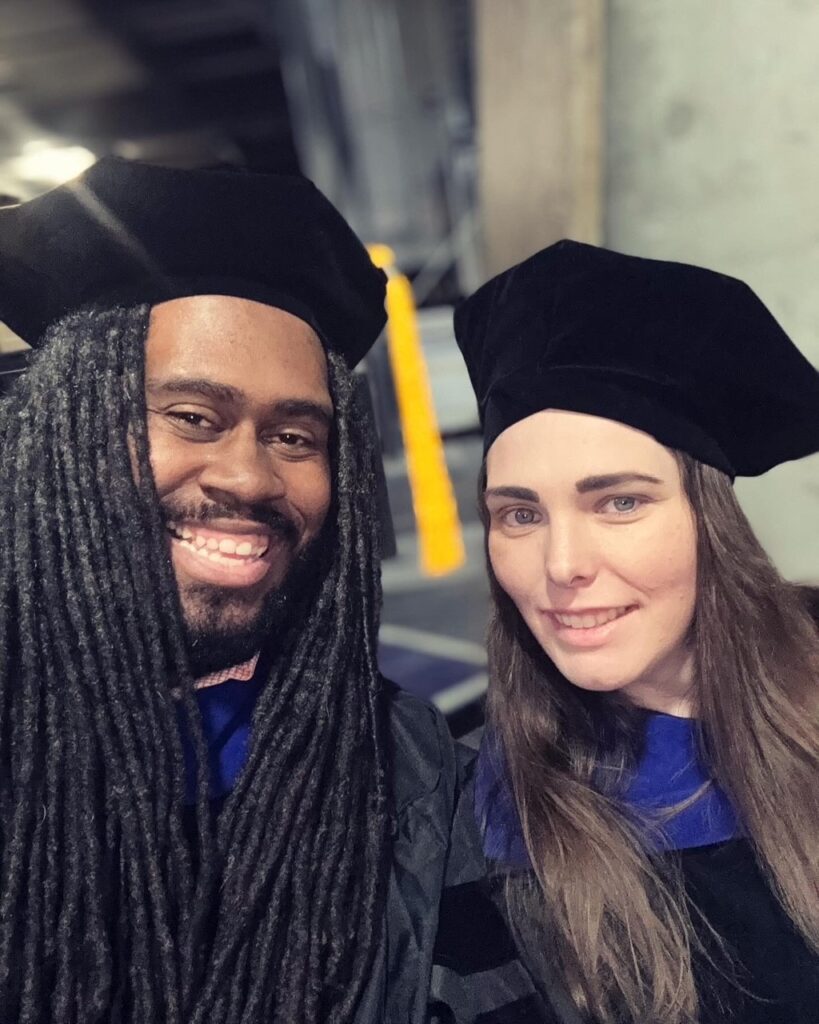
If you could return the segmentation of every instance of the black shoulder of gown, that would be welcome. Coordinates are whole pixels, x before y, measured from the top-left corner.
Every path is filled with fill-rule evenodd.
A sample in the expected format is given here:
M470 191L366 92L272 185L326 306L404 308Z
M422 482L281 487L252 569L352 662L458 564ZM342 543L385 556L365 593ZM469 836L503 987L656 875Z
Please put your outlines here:
M776 898L747 840L740 838L712 845L677 851L686 889L693 906L694 925L714 963L695 955L695 972L702 1004L702 1024L819 1024L819 958L807 945ZM734 979L720 969L720 953L699 912L722 939L735 964Z

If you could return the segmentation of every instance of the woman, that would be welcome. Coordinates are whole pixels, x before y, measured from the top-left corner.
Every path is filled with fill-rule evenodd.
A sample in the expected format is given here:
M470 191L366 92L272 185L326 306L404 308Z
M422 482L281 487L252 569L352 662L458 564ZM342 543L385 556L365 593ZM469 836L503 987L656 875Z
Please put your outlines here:
M733 1020L748 1024L819 1022L819 640L805 592L781 579L755 538L733 494L731 480L819 450L819 376L748 287L701 268L640 259L564 240L490 281L456 311L456 333L478 399L487 452L480 485L494 606L489 635L490 689L475 800L487 852L506 873L507 909L561 1020L651 1024Z

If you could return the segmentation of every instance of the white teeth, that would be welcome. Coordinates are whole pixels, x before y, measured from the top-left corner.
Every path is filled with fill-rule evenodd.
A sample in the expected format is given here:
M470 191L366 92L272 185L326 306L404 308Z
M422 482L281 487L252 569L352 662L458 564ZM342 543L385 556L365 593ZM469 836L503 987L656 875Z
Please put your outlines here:
M628 605L615 609L611 609L597 613L587 613L574 615L555 613L555 617L563 625L575 629L587 629L603 625L623 615L628 609Z
M246 535L245 539L238 541L234 538L225 538L207 537L200 534L190 527L169 523L170 528L181 544L198 554L217 562L222 561L229 565L236 558L256 559L265 555L270 545L270 539L264 535L254 534ZM234 556L234 558L223 558L223 556Z
M223 540L217 549L213 549L210 542L198 535L195 539L184 539L179 542L185 547L204 558L222 564L236 564L236 557L225 557L231 555L246 558L258 558L266 552L266 546L255 547L248 541L237 544L231 540Z

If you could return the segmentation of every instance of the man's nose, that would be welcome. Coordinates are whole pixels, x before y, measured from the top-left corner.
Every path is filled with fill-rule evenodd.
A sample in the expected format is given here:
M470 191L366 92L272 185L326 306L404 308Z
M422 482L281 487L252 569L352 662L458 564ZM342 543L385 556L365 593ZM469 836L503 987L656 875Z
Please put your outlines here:
M274 501L283 497L286 490L284 480L274 457L266 446L260 442L253 427L249 425L240 425L231 430L230 434L211 447L206 464L200 474L199 482L201 487L211 498L245 506Z
M586 525L581 521L556 517L551 521L547 533L544 558L547 577L551 583L560 587L573 587L582 586L593 580L597 572L598 559L594 542Z

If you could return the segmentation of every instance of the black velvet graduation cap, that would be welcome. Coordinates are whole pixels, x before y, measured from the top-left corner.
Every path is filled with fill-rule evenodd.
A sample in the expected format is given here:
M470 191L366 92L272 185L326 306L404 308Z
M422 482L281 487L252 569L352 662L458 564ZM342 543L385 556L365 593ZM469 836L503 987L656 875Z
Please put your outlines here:
M251 299L284 309L310 324L328 347L339 353L352 368L375 343L385 323L385 274L373 265L363 245L338 211L307 178L214 169L182 170L105 157L76 179L22 205L0 209L0 319L35 348L51 322L87 305L126 302L157 304L165 300L200 294L221 294ZM395 555L395 538L381 460L377 460L375 500L379 515L382 556ZM16 354L0 366L0 398L8 379L23 371L25 360ZM371 399L363 377L357 376L360 410L372 421Z
M678 449L731 475L757 476L775 465L819 451L819 375L748 286L733 278L693 266L628 256L564 239L490 280L455 310L455 332L475 390L487 449L504 429L538 411L553 407L610 418L648 433L665 446Z
M28 343L36 346L50 323L72 311L95 302L157 302L197 294L223 294L257 300L287 310L314 326L326 344L343 355L352 367L374 343L384 324L385 276L373 264L359 239L333 205L306 178L215 169L195 170L169 168L105 157L78 178L28 202L0 210L0 318Z

